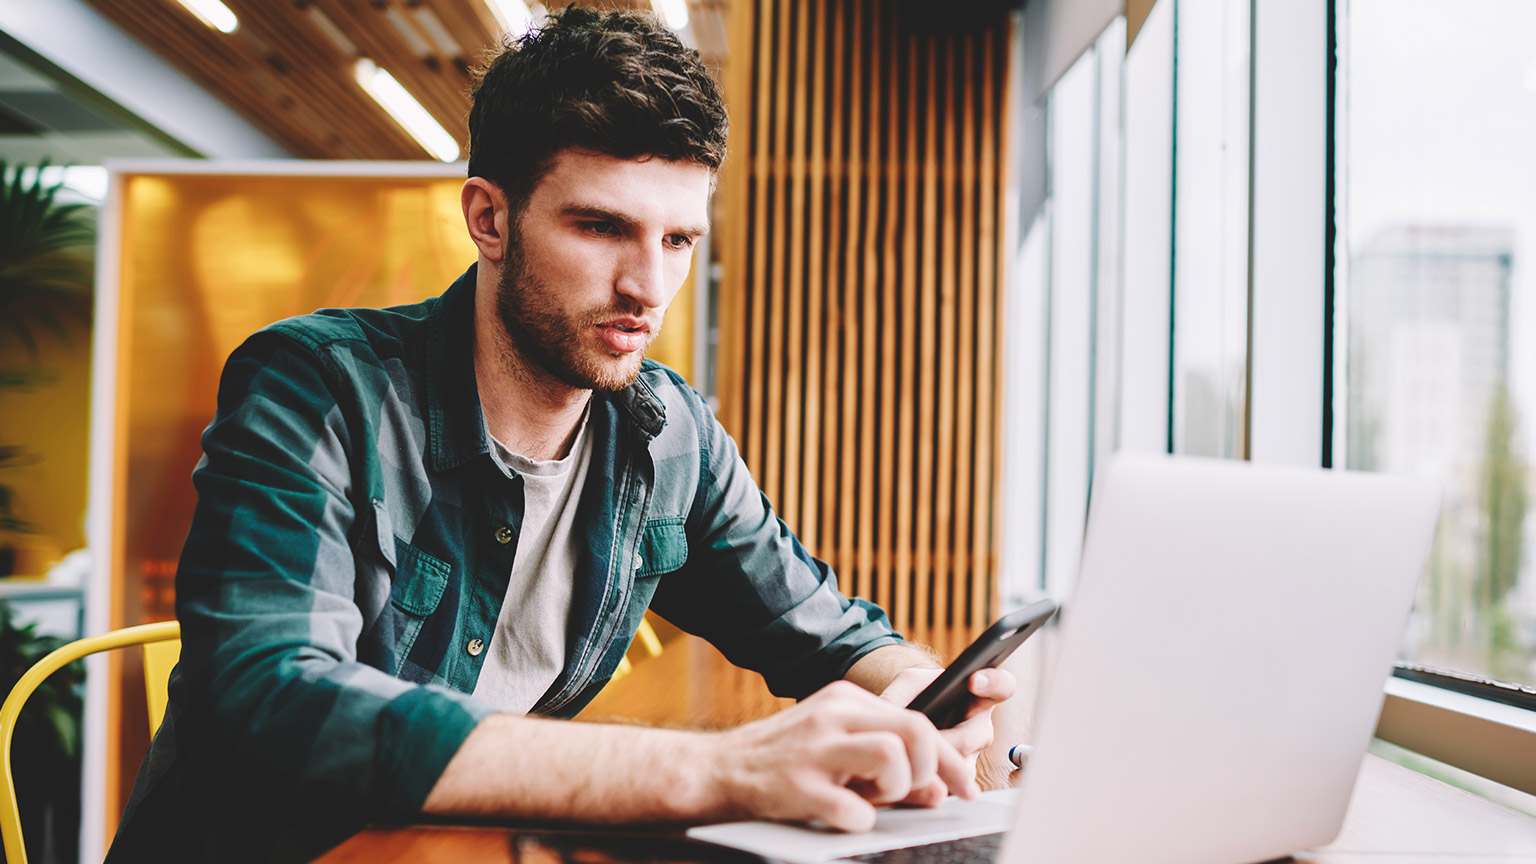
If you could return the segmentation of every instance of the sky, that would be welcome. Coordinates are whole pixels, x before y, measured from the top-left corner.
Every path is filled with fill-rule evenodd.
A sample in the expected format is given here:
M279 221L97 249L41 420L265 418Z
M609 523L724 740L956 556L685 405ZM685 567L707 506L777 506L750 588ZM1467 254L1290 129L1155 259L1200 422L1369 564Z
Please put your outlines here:
M1397 224L1510 226L1515 232L1511 321L1511 382L1521 416L1526 460L1536 457L1536 227L1536 3L1531 0L1346 0L1340 33L1344 103L1340 111L1345 192L1341 231L1356 250L1385 228Z

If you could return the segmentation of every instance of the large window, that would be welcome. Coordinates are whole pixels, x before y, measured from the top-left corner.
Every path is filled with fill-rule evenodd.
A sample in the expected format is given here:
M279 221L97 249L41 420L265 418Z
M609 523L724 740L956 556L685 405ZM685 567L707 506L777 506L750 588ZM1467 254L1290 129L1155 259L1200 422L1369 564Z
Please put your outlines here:
M1502 784L1536 792L1536 774L1508 768L1507 746L1481 744L1493 730L1535 729L1536 651L1536 266L1536 1L1511 0L1158 0L1144 21L1110 26L1052 86L1025 93L1018 151L1021 198L1020 246L1010 274L1004 386L1003 605L1009 608L1040 592L1069 597L1093 475L1112 451L1156 452L1419 475L1443 484L1442 516L1399 656L1410 671L1389 682L1382 737Z
M1339 71L1336 88L1338 207L1336 370L1340 393L1334 450L1350 468L1431 476L1443 484L1442 518L1403 649L1405 662L1531 686L1536 684L1536 564L1531 553L1533 476L1529 460L1536 446L1536 156L1536 3L1523 0L1349 0L1338 5Z

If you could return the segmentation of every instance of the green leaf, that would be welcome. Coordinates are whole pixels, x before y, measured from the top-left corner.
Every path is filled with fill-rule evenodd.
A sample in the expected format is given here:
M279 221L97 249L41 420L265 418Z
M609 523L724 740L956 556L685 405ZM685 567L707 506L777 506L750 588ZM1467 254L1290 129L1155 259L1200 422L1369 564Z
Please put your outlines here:
M67 329L62 325L65 317L89 322L93 274L91 259L96 233L94 210L89 204L56 202L62 183L42 184L42 174L49 164L44 161L29 178L24 166L13 166L0 159L0 320L6 321L8 330L35 361L40 350L35 332L39 328L67 341Z
M68 758L73 759L75 752L76 731L78 724L77 719L65 705L49 703L43 705L49 723L56 738L60 751Z
M0 391L9 390L28 390L43 386L51 385L56 380L55 376L37 369L0 369Z

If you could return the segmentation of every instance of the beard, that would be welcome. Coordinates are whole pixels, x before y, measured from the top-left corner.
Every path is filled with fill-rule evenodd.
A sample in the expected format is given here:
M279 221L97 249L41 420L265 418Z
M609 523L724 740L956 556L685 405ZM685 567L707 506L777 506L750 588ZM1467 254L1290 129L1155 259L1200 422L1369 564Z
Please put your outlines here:
M527 264L516 229L498 279L496 302L498 316L511 345L527 366L576 389L616 392L629 386L638 376L646 350L626 353L591 347L585 340L595 327L605 321L624 316L644 317L644 310L637 304L622 301L587 310L571 310L558 303L559 291L540 278ZM650 331L652 342L659 331L659 326Z

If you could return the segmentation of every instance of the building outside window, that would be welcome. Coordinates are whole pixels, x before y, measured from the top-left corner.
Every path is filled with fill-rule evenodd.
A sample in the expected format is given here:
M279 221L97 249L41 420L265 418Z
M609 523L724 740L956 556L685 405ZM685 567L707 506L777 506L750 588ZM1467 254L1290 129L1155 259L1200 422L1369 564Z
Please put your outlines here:
M1532 455L1536 450L1536 177L1536 5L1522 0L1349 0L1338 5L1339 70L1336 93L1338 140L1336 349L1342 361L1335 448L1349 468L1436 477L1443 485L1442 519L1403 647L1404 662L1536 688L1536 556L1533 552Z

